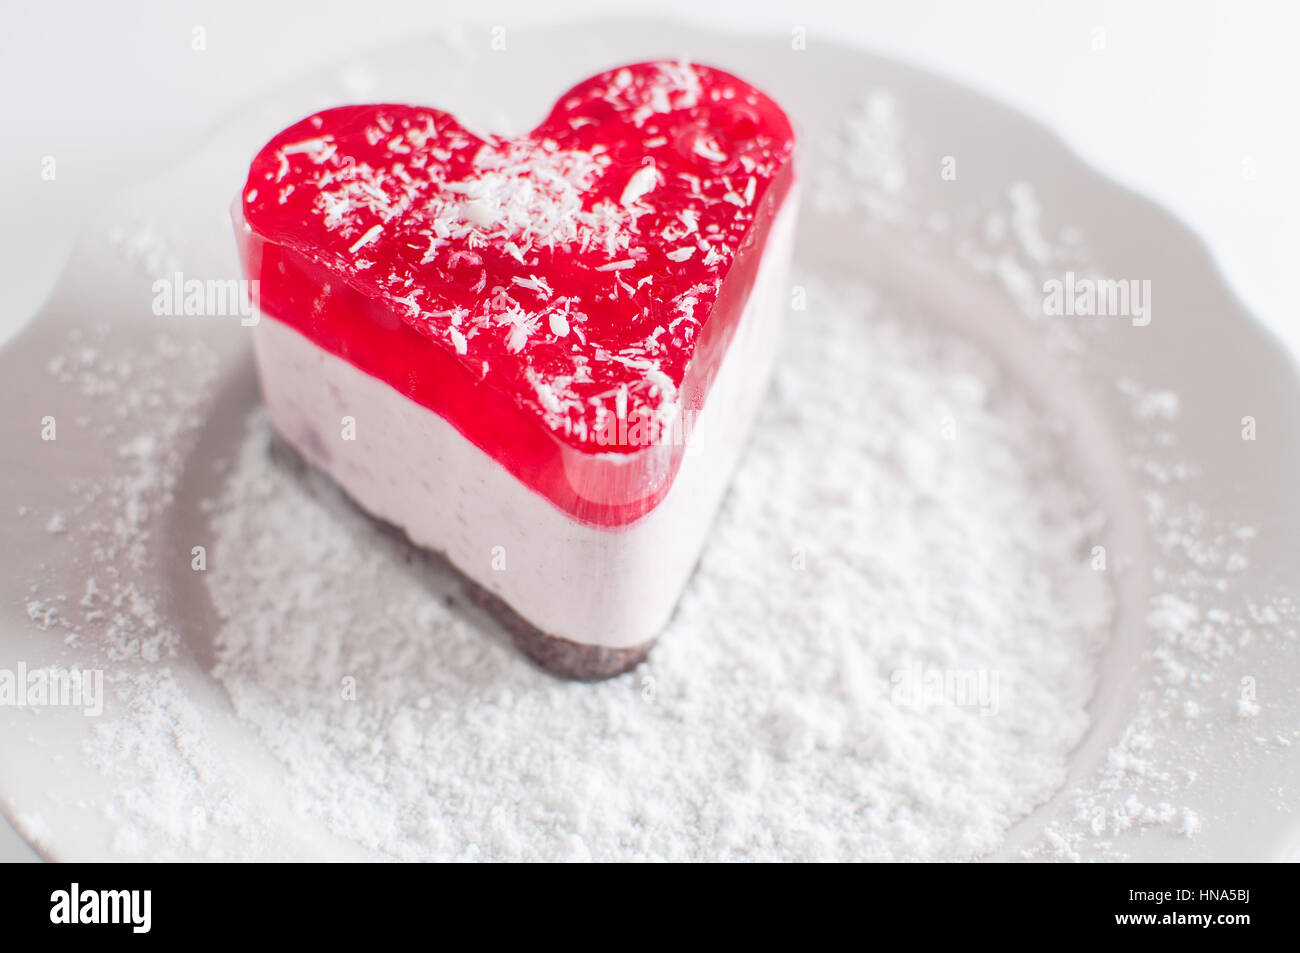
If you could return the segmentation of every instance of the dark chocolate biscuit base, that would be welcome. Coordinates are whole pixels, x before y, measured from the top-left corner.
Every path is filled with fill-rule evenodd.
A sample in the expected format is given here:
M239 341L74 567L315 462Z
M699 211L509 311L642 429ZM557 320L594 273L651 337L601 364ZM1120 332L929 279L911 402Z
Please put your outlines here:
M615 648L583 644L544 632L529 622L500 598L464 576L465 587L474 602L495 618L510 634L516 646L537 665L550 674L569 679L588 682L604 680L627 672L646 659L655 639L631 647Z

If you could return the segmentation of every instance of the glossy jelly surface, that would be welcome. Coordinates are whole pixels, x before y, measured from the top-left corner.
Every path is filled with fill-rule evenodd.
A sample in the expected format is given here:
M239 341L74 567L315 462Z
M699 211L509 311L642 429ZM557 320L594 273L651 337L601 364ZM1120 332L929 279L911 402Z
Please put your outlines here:
M244 269L259 282L259 305L265 313L443 417L525 484L583 522L613 527L633 521L663 499L680 462L684 444L744 308L773 216L793 184L793 135L787 118L771 99L732 75L700 65L655 61L611 70L573 87L534 131L518 138L482 137L435 109L401 105L347 106L312 115L279 133L254 158L235 218Z

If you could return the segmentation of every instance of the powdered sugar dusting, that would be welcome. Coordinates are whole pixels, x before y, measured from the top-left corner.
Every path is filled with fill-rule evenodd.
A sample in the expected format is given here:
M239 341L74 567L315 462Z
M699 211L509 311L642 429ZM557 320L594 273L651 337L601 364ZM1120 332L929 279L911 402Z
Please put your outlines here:
M1255 529L1193 502L1200 474L1179 446L1175 431L1183 405L1178 393L1124 378L1112 382L1133 421L1122 433L1146 512L1146 531L1156 548L1145 622L1153 640L1150 684L1140 686L1136 710L1098 769L1063 792L1064 809L1037 840L1023 851L1024 856L1071 860L1128 856L1120 837L1151 830L1182 837L1197 837L1213 820L1185 802L1197 777L1213 768L1212 727L1238 721L1241 745L1286 748L1300 739L1300 728L1249 738L1249 726L1266 707L1255 696L1254 676L1231 677L1236 655L1259 640L1282 646L1300 637L1300 609L1293 593L1278 591L1254 598L1233 598L1234 577L1250 565ZM845 119L836 175L827 178L840 192L821 191L822 202L868 209L884 223L904 223L939 236L973 273L994 278L1044 345L1071 367L1086 367L1091 339L1114 333L1113 318L1094 320L1048 318L1044 306L1045 279L1059 279L1067 269L1089 279L1111 277L1099 273L1084 233L1050 219L1032 182L1014 180L974 219L954 221L944 209L926 209L907 190L906 176L894 173L906 138L904 117L886 91L874 91L859 112ZM952 178L958 176L958 157L946 156Z
M208 582L222 617L217 674L240 713L285 766L292 806L386 857L475 859L738 858L969 858L996 847L1010 821L1047 797L1063 780L1066 754L1085 729L1093 654L1108 630L1111 600L1104 576L1089 569L1083 557L1098 515L1065 475L1063 455L1049 426L981 352L861 304L868 292L817 283L804 322L700 570L650 662L626 677L595 686L559 682L530 668L504 640L487 635L437 568L361 516L321 479L276 462L265 420L254 420L214 519L218 541ZM918 672L981 672L992 691L970 701L906 693L904 682ZM936 397L965 435L946 440ZM879 371L868 384L858 371L864 359Z
M58 385L103 402L108 410L96 421L100 436L117 442L116 458L106 468L106 474L93 480L74 479L70 486L75 503L68 511L50 515L46 531L68 538L68 545L92 539L93 565L88 567L84 590L77 599L57 595L57 611L49 600L33 599L28 612L43 619L47 629L56 620L67 632L66 640L84 650L95 648L112 661L137 658L155 662L177 650L176 635L159 612L159 593L155 574L158 516L171 503L183 463L187 439L202 420L200 408L213 374L213 356L201 343L171 334L157 334L126 356L118 354L110 326L97 324L70 332L67 349L49 362L48 371ZM182 361L193 369L189 388L179 392L167 385L163 369ZM86 629L95 632L95 639L81 639ZM112 512L110 521L97 515ZM80 427L88 423L67 421Z
M1160 553L1145 621L1154 638L1152 683L1142 686L1136 711L1094 778L1067 791L1068 813L1046 829L1041 842L1025 850L1025 855L1077 860L1084 856L1123 859L1126 853L1115 841L1121 834L1157 830L1185 838L1197 835L1208 821L1181 801L1199 774L1215 767L1208 749L1213 727L1237 718L1246 729L1261 713L1253 675L1231 676L1237 652L1259 641L1281 647L1300 638L1300 603L1291 592L1279 591L1265 601L1229 597L1234 577L1250 565L1249 547L1257 534L1253 527L1210 515L1198 505L1175 502L1167 490L1197 481L1197 469L1183 461L1169 427L1179 416L1179 400L1175 394L1122 378L1115 385L1128 401L1135 425L1148 443L1133 461L1143 484L1147 517ZM1255 734L1254 745L1285 748L1300 741L1300 726L1269 736ZM1173 771L1168 769L1174 744L1183 750Z
M872 224L896 224L904 218L909 194L901 111L896 98L889 90L877 87L866 91L859 109L846 116L840 129L821 143L831 159L813 194L815 205L829 211L842 211L852 208L865 209Z

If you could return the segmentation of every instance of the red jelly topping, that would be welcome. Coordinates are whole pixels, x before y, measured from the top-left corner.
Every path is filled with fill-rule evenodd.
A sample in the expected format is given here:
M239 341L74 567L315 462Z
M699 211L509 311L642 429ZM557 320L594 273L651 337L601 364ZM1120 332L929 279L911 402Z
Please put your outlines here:
M791 125L778 106L758 90L721 70L660 61L616 69L583 82L564 95L542 125L520 138L479 137L441 111L405 105L348 106L312 115L275 136L252 161L236 230L247 275L260 281L261 310L439 415L530 487L581 521L610 526L632 522L662 500L681 461L682 439L703 402L748 296L773 216L793 182Z

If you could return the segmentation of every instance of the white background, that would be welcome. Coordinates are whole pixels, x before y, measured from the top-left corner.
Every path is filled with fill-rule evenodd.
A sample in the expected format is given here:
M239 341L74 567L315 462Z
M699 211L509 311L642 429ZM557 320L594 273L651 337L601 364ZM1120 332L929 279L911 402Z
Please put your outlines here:
M1103 173L1167 206L1207 242L1233 287L1251 309L1300 355L1300 312L1291 287L1300 275L1296 216L1300 209L1300 3L1277 2L1033 2L1029 0L824 3L661 0L626 6L578 0L460 3L402 0L183 3L152 1L23 4L3 0L0 39L0 343L30 318L55 282L77 229L92 208L119 187L147 178L188 153L214 125L271 86L364 48L396 42L421 31L460 26L487 45L491 25L511 28L617 14L662 15L719 28L789 34L796 25L807 29L810 52L820 39L850 43L930 69L1015 106L1054 130ZM0 860L22 851L0 822ZM43 182L40 169L45 156L56 158L57 178ZM204 28L206 50L192 49L194 27Z

